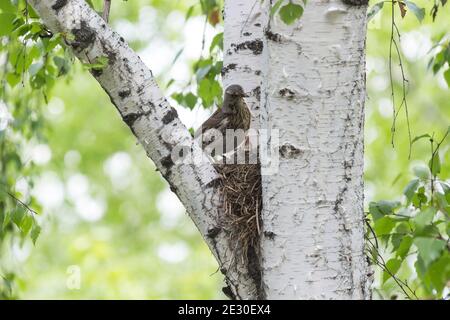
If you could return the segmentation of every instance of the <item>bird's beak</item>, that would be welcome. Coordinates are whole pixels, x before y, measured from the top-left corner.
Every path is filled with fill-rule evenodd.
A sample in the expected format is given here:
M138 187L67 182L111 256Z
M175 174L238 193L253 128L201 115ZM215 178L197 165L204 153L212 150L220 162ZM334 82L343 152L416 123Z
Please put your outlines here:
M245 93L241 96L244 97L249 97L251 96L247 93Z

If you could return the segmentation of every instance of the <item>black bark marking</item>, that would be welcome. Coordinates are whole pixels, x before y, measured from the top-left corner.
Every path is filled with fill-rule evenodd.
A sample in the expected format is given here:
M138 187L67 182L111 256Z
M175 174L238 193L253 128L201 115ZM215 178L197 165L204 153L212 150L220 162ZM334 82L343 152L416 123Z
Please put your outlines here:
M163 124L167 125L167 124L171 122L176 118L178 117L177 112L174 108L171 108L165 115L162 119Z
M62 8L67 4L67 0L57 0L53 6L50 7L53 9L53 10L58 11Z
M261 89L259 85L258 88L257 86L254 90L253 88L252 94L253 93L257 100L258 101L262 100L261 99Z
M246 36L250 36L253 34L249 32L244 32L243 35Z
M343 0L343 1L345 4L357 6L366 5L368 4L369 0Z
M237 66L237 64L233 63L229 64L228 65L223 67L221 71L222 76L226 75L230 70L235 70Z
M161 159L161 165L169 172L172 167L173 167L174 163L171 157L171 155L169 155Z
M215 178L217 179L214 179L207 184L206 183L206 188L216 188L220 186L222 181L220 178Z
M131 113L124 116L123 117L123 121L131 128L137 120L143 116L146 116L150 114L152 112L150 111L146 111L148 112L143 112Z
M216 238L219 233L220 233L222 229L220 227L217 226L209 228L207 232L207 236L212 239Z
M284 88L280 90L279 93L282 97L287 97L285 98L291 99L295 97L295 92L288 88Z
M227 286L222 288L222 292L230 299L232 300L236 300L236 297L232 291L230 287L231 286Z
M338 194L335 201L333 209L336 214L339 214L339 208L342 203L344 199L343 200L344 195L348 189L346 185Z
M270 231L264 231L264 236L270 240L273 240L275 238L276 234Z
M96 78L101 76L103 74L103 70L101 69L91 69L91 73L95 78L96 76Z
M267 29L265 32L266 37L270 40L271 40L275 42L280 42L282 41L282 37L281 34L272 32L270 29Z
M169 184L169 188L173 193L177 194L178 190L178 188L174 185L173 184L173 183L166 179L167 180Z
M117 56L116 52L109 47L105 42L101 41L100 42L100 43L102 47L104 55L108 57L108 64L111 65L115 63Z
M91 28L88 25L83 19L80 24L80 28L75 28L70 31L74 35L75 39L71 44L74 50L78 51L82 51L89 47L95 40L96 36L96 31Z
M258 55L262 53L264 45L263 44L262 40L258 39L251 41L247 41L237 44L233 44L231 45L234 49L235 52L247 49L251 51L254 55Z
M260 300L264 299L265 294L262 289L261 282L261 268L259 260L259 258L254 247L250 246L248 249L247 254L247 259L248 263L247 265L247 269L251 278L254 280L257 290L257 299Z
M299 149L292 145L288 143L282 145L279 149L280 156L287 159L297 158L299 156L303 153L302 150Z
M123 58L123 61L125 65L125 68L129 74L133 74L133 72L128 59L127 58ZM137 91L138 93L142 92L145 87L144 85L143 85L139 87Z
M118 94L121 99L123 99L131 95L131 89L127 88L126 89L119 91Z

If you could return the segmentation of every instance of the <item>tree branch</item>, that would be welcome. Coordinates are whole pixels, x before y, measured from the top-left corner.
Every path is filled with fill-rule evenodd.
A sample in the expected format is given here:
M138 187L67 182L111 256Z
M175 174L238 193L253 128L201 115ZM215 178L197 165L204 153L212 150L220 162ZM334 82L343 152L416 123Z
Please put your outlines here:
M108 23L109 21L109 17L111 5L111 0L104 0L103 14L102 15L103 19Z
M254 285L250 277L237 273L230 269L231 256L229 240L217 222L221 209L221 200L216 188L220 178L210 162L197 159L203 155L202 151L179 119L175 110L171 107L158 87L152 74L139 57L126 43L123 38L111 29L102 18L82 0L29 0L30 4L34 7L44 22L52 32L66 35L66 42L82 62L89 63L101 57L108 57L108 64L104 69L90 71L103 88L119 112L124 122L128 125L158 169L181 201L219 263L221 270L225 275L233 297L245 299L254 298ZM180 153L184 156L180 161ZM188 161L194 158L196 161Z

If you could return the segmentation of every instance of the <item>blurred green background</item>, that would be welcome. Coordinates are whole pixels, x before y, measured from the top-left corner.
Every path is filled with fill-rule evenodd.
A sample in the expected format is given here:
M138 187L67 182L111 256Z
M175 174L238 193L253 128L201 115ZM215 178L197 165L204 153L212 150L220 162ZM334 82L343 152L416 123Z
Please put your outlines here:
M221 292L222 276L217 272L217 264L184 210L111 105L109 100L96 81L78 64L71 80L58 82L53 97L45 109L45 116L48 122L47 142L33 147L34 162L41 166L42 174L35 184L34 194L43 206L40 219L43 231L35 247L30 242L10 250L10 266L18 272L19 297L27 299L110 299L208 299L223 298ZM368 91L365 132L365 187L366 201L400 198L403 188L411 177L411 167L429 160L429 144L421 142L414 146L412 157L408 159L409 144L404 113L399 113L394 149L391 144L392 106L390 100L388 60L390 28L390 10L388 6L369 23L367 45L367 79ZM196 1L150 0L127 1L113 1L112 24L138 51L163 85L173 78L176 84L166 91L168 95L187 84L191 78L191 65L201 54L204 17L195 17L185 22L186 11ZM433 132L440 138L450 123L450 92L440 71L436 76L427 68L435 38L449 29L450 8L447 4L433 24L428 14L421 25L411 13L397 23L402 34L401 49L409 87L408 98L412 136ZM184 111L179 107L180 115L188 126L196 126L208 113L202 110ZM449 143L441 146L442 179L449 179ZM395 63L394 77L397 96L401 96L401 75ZM205 33L207 44L222 27L208 27ZM393 287L393 282L387 282L381 289L388 293ZM415 1L429 10L430 1ZM181 55L173 66L173 60L183 47ZM73 281L79 274L81 281L79 286Z

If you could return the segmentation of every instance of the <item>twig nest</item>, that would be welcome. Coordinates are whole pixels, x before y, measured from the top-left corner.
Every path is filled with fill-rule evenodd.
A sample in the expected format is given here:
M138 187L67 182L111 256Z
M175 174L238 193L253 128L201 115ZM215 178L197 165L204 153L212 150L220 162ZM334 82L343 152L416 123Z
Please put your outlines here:
M235 242L231 242L234 247L229 249L233 252L234 259L241 259L248 264L258 258L259 254L259 241L261 230L261 219L260 212L262 205L260 163L250 164L246 160L246 164L216 164L215 166L222 178L221 193L223 197L223 217L220 217L220 223L223 230L229 235L230 239L235 239Z

